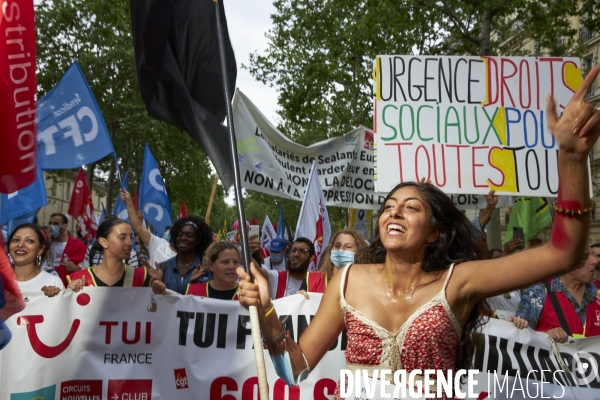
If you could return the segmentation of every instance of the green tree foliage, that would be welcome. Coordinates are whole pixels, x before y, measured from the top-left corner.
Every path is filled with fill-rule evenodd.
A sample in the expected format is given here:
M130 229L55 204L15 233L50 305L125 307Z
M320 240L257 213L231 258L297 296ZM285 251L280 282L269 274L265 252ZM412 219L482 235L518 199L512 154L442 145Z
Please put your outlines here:
M102 112L117 154L121 173L129 171L129 187L132 193L139 185L143 164L144 144L147 142L160 167L171 200L174 217L178 215L182 200L187 201L188 213L205 216L213 180L207 157L187 133L176 127L149 117L142 102L137 82L128 0L42 0L36 7L38 70L37 74L38 96L42 96L55 86L72 61L78 61L90 85ZM108 157L100 162L87 167L91 174L106 181L108 201L107 207L110 212L119 187L115 166L112 157ZM225 212L223 187L219 186L214 206L217 215Z

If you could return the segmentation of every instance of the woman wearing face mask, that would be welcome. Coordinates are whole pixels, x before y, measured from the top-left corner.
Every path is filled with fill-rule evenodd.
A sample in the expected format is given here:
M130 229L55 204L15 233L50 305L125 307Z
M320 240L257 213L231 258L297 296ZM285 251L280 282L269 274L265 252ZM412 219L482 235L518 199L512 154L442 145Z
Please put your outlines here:
M64 289L64 286L60 278L41 270L41 264L48 253L48 244L45 232L37 225L28 223L20 226L12 232L8 239L8 246L18 284L22 292L30 292L41 291L48 287L55 287L59 289Z
M213 281L189 284L186 291L186 295L193 295L224 300L238 300L238 291L239 287L238 282L237 269L240 265L240 256L236 244L229 242L222 241L211 244L206 251L203 258L203 266L211 271L214 276Z
M349 229L345 229L335 233L331 238L329 243L325 251L322 256L321 266L319 271L326 276L328 282L338 270L348 264L354 262L354 255L358 250L368 246L366 242L356 231Z

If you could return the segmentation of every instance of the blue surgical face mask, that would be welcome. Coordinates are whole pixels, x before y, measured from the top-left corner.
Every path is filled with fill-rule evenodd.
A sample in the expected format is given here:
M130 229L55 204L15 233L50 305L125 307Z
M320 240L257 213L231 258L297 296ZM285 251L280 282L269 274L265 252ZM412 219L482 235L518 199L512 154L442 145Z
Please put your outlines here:
M270 255L271 262L277 264L281 263L283 259L283 253L273 252Z
M163 234L163 238L168 241L170 240L170 231L168 231Z
M60 233L60 227L55 225L52 225L50 226L52 237L55 239L59 237Z
M356 253L343 250L332 250L330 254L331 260L336 267L340 268L348 264L353 262L355 254Z

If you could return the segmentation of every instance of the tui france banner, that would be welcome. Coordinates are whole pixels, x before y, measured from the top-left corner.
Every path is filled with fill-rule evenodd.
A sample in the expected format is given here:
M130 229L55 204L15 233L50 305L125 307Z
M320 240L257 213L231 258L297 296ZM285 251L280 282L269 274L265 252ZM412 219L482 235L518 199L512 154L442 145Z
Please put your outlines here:
M87 287L78 294L66 289L54 298L47 298L41 293L26 293L26 309L6 320L13 335L12 341L0 354L0 399L15 400L41 398L45 400L98 399L146 400L161 399L257 400L257 382L248 312L235 301L222 301L193 296L155 295L147 288L105 288ZM476 395L471 399L600 399L600 380L597 367L600 360L600 338L573 339L553 351L547 335L527 330L520 331L507 321L491 320L484 328L484 341L475 354L474 368L478 370L467 383ZM269 356L265 350L267 374L272 399L319 400L331 399L345 361L346 337L343 333L304 382L296 387L289 387L275 375ZM322 294L311 294L311 300L295 295L273 301L279 317L288 317L286 327L296 340L308 326L319 305ZM564 362L564 367L559 364L557 354Z
M39 160L44 170L64 169L74 169L101 159L114 152L112 143L100 109L80 67L75 61L65 73L57 85L37 102L37 124L38 132L37 137L39 156Z

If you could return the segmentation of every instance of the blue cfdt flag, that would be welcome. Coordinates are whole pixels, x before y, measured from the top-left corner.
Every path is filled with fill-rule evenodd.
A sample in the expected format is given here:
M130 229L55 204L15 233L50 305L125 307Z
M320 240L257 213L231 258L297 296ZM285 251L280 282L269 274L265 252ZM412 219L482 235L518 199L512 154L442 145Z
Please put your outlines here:
M31 222L41 207L47 204L46 190L45 183L40 163L38 161L37 172L37 177L33 184L21 190L8 194L0 194L0 225L8 224L12 220L23 219L22 223Z
M139 208L143 210L145 220L153 226L157 234L161 236L167 226L172 225L172 217L171 206L164 183L163 179L160 173L157 162L151 153L147 143L145 147L143 168L139 194Z
M113 146L99 107L87 82L77 62L74 62L69 68L55 87L42 98L37 101L37 122L38 158L43 170L66 169L74 169L97 161L114 152Z
M113 210L113 214L119 218L126 221L130 223L125 203L120 200L120 191L119 191L116 198L115 203ZM128 190L128 171L127 171L122 182L120 186Z
M102 222L103 222L107 215L106 208L105 210L105 206L102 201L101 203L102 211L100 216L98 220L98 226L100 226Z

